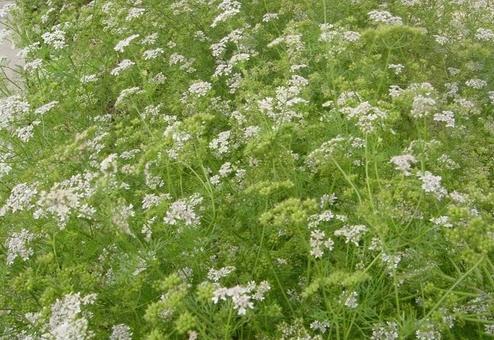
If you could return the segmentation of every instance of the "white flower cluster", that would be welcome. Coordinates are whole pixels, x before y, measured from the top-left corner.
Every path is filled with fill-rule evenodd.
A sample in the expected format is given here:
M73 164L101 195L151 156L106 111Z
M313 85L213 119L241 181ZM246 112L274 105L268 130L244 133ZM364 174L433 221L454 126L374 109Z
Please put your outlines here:
M309 216L308 221L308 227L312 229L318 227L320 223L327 222L331 221L334 217L334 215L332 211L331 210L327 210L317 214ZM327 199L323 196L321 199L321 206L324 205L322 200Z
M494 32L490 29L482 28L478 28L480 29L477 29L475 36L476 39L482 41L494 41Z
M171 225L176 225L181 222L186 226L190 226L194 227L200 225L200 216L197 214L196 209L202 202L203 198L199 194L195 194L185 199L180 199L172 203L169 208L164 219L164 223Z
M191 58L186 58L186 57L182 55L177 53L173 53L170 57L169 60L169 64L172 65L180 65L180 70L190 73L194 72L196 70L193 66L195 59Z
M80 78L81 83L84 84L88 84L94 82L96 82L98 80L98 76L95 74L91 74L89 75L85 75Z
M128 14L125 19L127 21L131 21L142 16L145 12L145 8L133 7L131 9L130 7Z
M368 15L370 20L376 23L380 23L390 25L402 25L403 23L401 18L397 16L393 16L390 12L382 10L374 10L368 13Z
M442 180L441 176L434 176L429 170L424 172L419 172L418 176L422 182L422 189L427 193L431 193L435 195L437 199L441 199L447 195L447 190L441 186L441 180Z
M405 67L404 65L400 64L389 64L388 67L390 69L397 75L401 74L403 71Z
M465 82L465 85L471 88L476 89L481 89L487 86L487 82L485 80L479 79L470 79Z
M58 27L56 25L52 30L51 32L47 32L42 35L42 38L44 42L48 45L52 47L56 50L62 49L67 46L66 43L66 38L65 35L67 34Z
M143 93L143 90L139 87L131 87L133 88L128 88L121 91L115 102L115 107L120 107L123 102L129 97L133 95L139 94Z
M440 217L432 218L431 217L430 221L437 226L441 226L447 228L452 228L453 226L453 225L450 221L448 216L438 216Z
M171 138L173 145L167 152L168 156L172 159L176 160L179 156L179 152L185 147L185 144L193 137L187 132L179 130L182 124L180 121L178 121L167 127L164 133L165 137Z
M310 245L311 249L310 254L316 258L321 258L324 254L324 249L328 249L330 251L333 249L334 243L331 238L326 238L325 232L318 229L316 229L311 231Z
M387 113L379 108L373 106L368 102L366 101L353 108L351 107L344 107L340 110L347 115L347 119L356 119L356 124L362 132L366 133L370 133L375 130L377 123L378 123L387 117Z
M152 174L151 168L154 164L155 166L156 161L150 161L145 164L144 172L145 178L145 182L148 187L154 190L163 187L164 183L160 176Z
M149 60L158 58L160 56L164 53L164 50L161 48L155 48L157 49L147 50L143 52L143 56L144 60Z
M411 114L413 118L419 119L424 117L431 113L435 108L436 106L436 102L433 98L426 96L420 95L416 95L413 100Z
M217 175L210 177L210 180L211 184L215 185L219 185L222 179L230 175L234 170L231 163L229 162L225 162L220 168Z
M279 14L277 13L267 13L263 15L262 22L267 23L273 20L275 20L279 18Z
M172 197L168 194L162 194L158 195L153 193L151 194L146 194L143 199L142 202L142 208L143 210L147 210L153 207L158 206L161 202L165 200L168 200Z
M212 150L219 155L223 155L229 152L230 146L231 131L229 129L228 131L224 131L218 134L217 138L213 139L209 144L210 149Z
M428 321L430 322L427 322L418 329L415 334L417 339L418 340L437 340L441 339L441 333L437 330L435 328L432 322Z
M28 210L34 207L32 200L37 194L38 192L35 185L31 185L24 183L20 183L15 186L11 191L10 196L0 210L0 216L4 216L8 212L14 213L20 211Z
M109 338L109 340L132 340L132 335L133 335L131 330L130 327L124 324L117 324L119 325L114 325L112 328L112 332Z
M29 73L42 68L43 64L43 60L38 58L28 62L26 62L23 67L24 70Z
M417 161L415 157L413 155L409 154L402 154L404 155L395 156L391 158L390 162L394 165L395 165L395 169L400 171L406 176L407 176L411 175L411 169L412 165L416 163Z
M95 173L85 172L87 173L75 175L68 179L53 185L49 191L41 191L37 203L36 201L37 208L33 215L37 219L45 216L49 214L56 218L60 229L64 229L72 213L76 212L78 217L91 218L96 210L85 202L88 199L94 194L95 189L91 182L97 177Z
M18 232L12 233L5 243L5 247L7 248L7 265L12 265L17 257L20 257L24 261L28 260L33 254L33 249L29 247L29 243L36 238L34 234L25 229Z
M349 293L344 291L342 294L342 297L343 303L347 308L354 309L358 307L358 293L355 291L349 292Z
M202 97L206 95L210 91L212 87L211 83L204 81L199 81L190 85L188 91L189 94L195 95L198 97Z
M1 178L10 173L12 169L11 162L10 160L12 159L14 155L12 149L12 145L5 143L0 142L0 147L2 148L3 152L0 153L0 178Z
M223 278L227 276L237 269L233 266L227 266L221 268L217 270L213 268L212 268L208 271L207 278L212 281L214 282L218 282Z
M357 247L363 235L368 229L365 225L347 225L335 231L334 234L336 236L341 236L346 238L345 243L353 243Z
M109 72L112 76L116 76L120 75L123 71L128 69L134 65L136 63L128 59L124 59L113 69Z
M435 121L442 122L446 123L445 127L455 127L455 116L453 112L451 111L442 111L442 112L434 114L433 119Z
M244 31L241 29L236 29L232 31L229 34L224 37L217 43L212 44L210 47L213 57L218 58L222 56L225 52L227 48L227 45L230 43L237 45L237 49L241 40L243 39L244 35Z
M131 42L140 36L139 34L134 34L120 41L115 45L114 49L117 53L118 52L122 53L126 47L130 45Z
M328 321L326 320L322 321L316 320L310 324L310 329L317 331L318 331L324 334L326 332L330 325Z
M276 126L278 127L284 124L289 123L297 119L301 119L302 115L293 108L297 105L309 103L308 101L300 97L300 95L305 87L309 84L309 81L303 77L298 75L292 75L286 86L281 86L276 89L276 97L266 97L258 102L259 109L274 121Z
M397 340L399 337L398 330L398 326L396 322L389 321L386 323L381 323L373 327L372 333L371 340Z
M21 141L25 143L29 141L34 135L34 127L40 124L40 120L36 120L31 124L21 127L17 128L14 133L16 137L20 139Z
M84 340L92 336L88 328L88 321L85 317L81 315L82 311L82 306L94 303L97 295L93 294L83 297L81 297L80 293L66 295L61 299L57 299L51 307L51 315L48 326L49 328L45 338L57 340L65 340L69 339L74 340Z
M0 129L9 128L12 122L21 117L29 111L30 107L29 103L23 101L21 97L17 95L3 98L0 101Z
M233 17L239 13L240 13L241 3L237 1L233 0L225 0L219 4L218 7L222 12L214 19L212 25L211 23L211 27L215 27L220 23L225 21Z
M319 41L328 43L337 40L341 40L352 43L357 42L360 38L360 33L352 31L346 31L342 29L331 24L321 24L320 27L321 33Z
M35 114L40 115L44 115L58 105L60 103L57 101L52 101L39 107L34 111Z
M387 270L390 275L396 271L400 262L401 262L402 256L401 254L388 254L384 252L381 255L381 259Z
M228 297L232 300L234 309L237 311L238 315L245 315L248 309L253 309L254 305L252 300L263 301L265 295L271 288L267 281L263 281L258 285L254 282L250 282L245 286L238 285L230 288L222 287L217 288L213 293L212 301L216 304L220 301L226 301Z

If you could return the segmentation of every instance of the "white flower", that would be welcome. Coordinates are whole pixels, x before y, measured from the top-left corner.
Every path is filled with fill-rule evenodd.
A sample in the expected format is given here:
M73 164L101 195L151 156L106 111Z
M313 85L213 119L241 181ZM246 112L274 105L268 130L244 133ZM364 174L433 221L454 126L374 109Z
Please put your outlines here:
M100 162L100 171L106 174L115 173L117 170L117 163L118 155L114 153L109 155L106 158Z
M117 324L119 325L114 325L112 328L112 333L109 338L109 340L132 340L132 332L130 329L130 327L124 324Z
M5 243L5 247L7 248L7 265L12 265L17 257L20 257L24 261L28 260L33 254L33 249L28 246L28 245L36 236L24 228L19 232L12 233Z
M345 243L352 243L356 246L358 246L358 244L363 234L367 231L367 227L363 225L355 225L351 226L345 226L335 231L334 234L336 236L342 236L346 238Z
M209 147L214 151L220 155L226 154L229 150L230 142L231 131L228 131L230 130L219 133L217 138L214 139L210 142Z
M393 16L390 12L386 11L372 10L374 11L369 12L368 15L370 19L371 20L376 23L381 23L391 25L402 25L402 22L403 23L401 18L396 16Z
M96 74L92 74L90 75L86 75L81 77L80 81L82 82L80 83L86 84L97 81L98 80L98 76Z
M53 28L55 29L51 32L47 32L42 35L42 38L44 42L52 47L56 50L62 49L67 46L65 40L65 32L57 28Z
M120 52L124 52L125 47L129 46L129 45L132 41L140 36L139 34L134 34L118 42L114 48L115 51Z
M351 43L357 42L360 38L361 37L360 33L353 31L346 31L344 32L343 33L343 39L349 42L353 42Z
M389 69L393 70L393 72L397 75L401 74L403 71L405 67L401 64L389 64L388 67Z
M494 39L494 33L492 30L483 28L478 28L480 29L477 29L475 36L476 39L482 41L493 41Z
M354 309L358 307L358 293L355 291L353 291L349 293L343 292L342 296L343 296L345 306L351 309Z
M347 115L347 119L356 119L356 125L365 133L369 133L375 130L377 124L381 121L387 117L387 113L379 108L373 106L368 102L364 102L353 108L347 107L341 108L341 111Z
M383 252L381 255L381 258L383 262L386 266L390 274L391 274L396 271L400 262L402 257L401 254L394 254L396 255L388 254Z
M219 4L217 7L223 11L214 19L212 25L211 23L211 27L215 27L220 23L225 21L231 18L237 14L240 13L241 3L237 1L231 0L225 0Z
M322 321L316 320L310 324L310 329L319 331L320 332L324 334L329 326L329 322L326 320Z
M238 315L245 315L248 309L252 309L254 306L252 299L260 301L264 300L264 294L271 289L269 285L266 281L262 281L256 288L256 284L254 282L250 282L246 286L242 286L238 285L230 288L219 287L213 292L213 296L212 301L216 304L220 301L226 301L227 297L232 299L234 309L237 310ZM254 292L253 296L251 294Z
M194 227L200 224L200 217L195 210L201 204L203 199L199 195L195 194L186 199L181 199L176 201L172 203L168 210L164 219L164 223L171 225L175 225L180 222L184 223L186 226L190 226Z
M278 19L279 15L278 13L267 13L263 15L262 21L266 23L276 19Z
M142 202L142 208L143 210L147 210L151 208L159 205L163 200L167 200L171 198L169 194L163 194L159 195L153 194L146 194L143 199Z
M453 112L451 111L443 111L440 113L435 113L433 117L434 121L442 122L446 123L446 127L455 127L455 116Z
M132 20L141 16L145 13L145 9L143 8L134 7L130 9L127 16L125 20L128 21L132 21Z
M227 277L230 274L237 269L233 266L226 266L216 270L212 268L208 271L207 278L212 281L215 282L219 282L221 278Z
M188 91L191 94L201 97L205 96L211 89L212 87L210 83L208 82L203 81L199 81L190 85Z
M453 225L450 221L448 216L438 216L440 217L432 218L430 220L431 222L438 226L442 226L448 228L452 228L453 226Z
M422 182L422 189L427 193L431 193L435 195L438 199L442 199L446 194L447 196L447 190L441 186L441 179L443 179L439 176L435 176L431 173L428 171L424 171L426 172L420 172L418 175Z
M372 340L397 340L399 337L398 330L398 326L396 322L392 322L388 321L387 323L382 323L375 326L373 328L371 339Z
M94 303L95 299L95 295L90 295L81 298L80 293L66 295L61 299L57 299L51 307L51 315L48 326L49 326L49 333L42 337L57 340L84 340L90 337L91 333L88 328L88 320L82 315L82 306L85 305Z
M413 155L409 154L405 154L403 155L395 156L391 158L390 162L395 165L395 169L403 172L404 175L407 176L411 175L410 170L411 170L411 166L417 162L416 158Z
M43 60L41 59L36 59L30 62L26 62L23 68L26 72L31 72L35 70L37 70L41 68L43 64Z
M94 215L95 209L84 202L93 195L95 191L93 180L98 176L94 173L87 172L83 174L77 174L68 179L53 185L49 191L40 191L39 198L36 203L37 209L32 216L37 219L48 214L54 216L57 220L58 225L60 229L64 229L72 213L76 212L79 217L89 218Z
M429 114L434 110L436 105L436 101L432 98L423 96L421 95L416 95L413 100L412 109L411 113L412 117L419 119Z
M310 243L311 249L310 254L316 258L320 258L323 256L325 248L330 251L333 249L334 243L331 238L326 238L325 232L318 229L316 229L311 231L311 236Z
M164 53L164 50L161 48L157 48L152 50L147 50L143 52L143 56L145 60L149 60L154 59L158 57Z
M487 86L487 82L485 80L479 79L471 79L465 82L466 86L470 87L474 89L481 89Z
M48 103L43 105L35 110L34 113L38 115L43 115L51 110L59 104L59 102L57 101L52 101Z
M25 102L20 96L16 95L7 97L0 99L0 129L4 129L10 127L11 123L17 119L22 117L29 111L30 107L29 103Z
M19 128L15 130L15 134L21 141L25 143L27 142L33 137L34 133L34 127L40 122L38 121L37 121L32 124L22 127Z
M110 72L111 75L116 76L120 74L123 71L128 69L134 65L136 63L128 59L124 59L112 70Z
M115 107L119 107L124 101L126 99L131 95L140 94L143 92L139 87L134 87L130 88L122 90L119 96L116 100L115 103Z
M30 185L26 183L21 183L14 186L9 197L4 205L0 210L0 216L4 216L6 212L10 211L13 213L20 211L27 210L33 208L32 199L36 196L38 192L35 185Z
M144 45L151 45L155 44L158 38L158 33L155 32L155 33L150 34L142 39L141 44Z
M441 339L441 334L436 330L434 326L431 322L427 322L418 329L415 334L417 339L418 340L437 340Z

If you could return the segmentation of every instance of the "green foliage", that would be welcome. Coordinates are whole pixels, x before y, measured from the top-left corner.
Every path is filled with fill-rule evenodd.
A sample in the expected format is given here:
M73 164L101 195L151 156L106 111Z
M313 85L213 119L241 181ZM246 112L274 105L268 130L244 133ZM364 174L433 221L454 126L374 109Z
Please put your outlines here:
M138 0L18 0L7 21L26 62L18 71L23 90L11 90L5 81L0 107L0 339L367 339L482 339L494 335L494 116L494 25L493 6L483 1L368 0L330 1L274 0L270 1Z

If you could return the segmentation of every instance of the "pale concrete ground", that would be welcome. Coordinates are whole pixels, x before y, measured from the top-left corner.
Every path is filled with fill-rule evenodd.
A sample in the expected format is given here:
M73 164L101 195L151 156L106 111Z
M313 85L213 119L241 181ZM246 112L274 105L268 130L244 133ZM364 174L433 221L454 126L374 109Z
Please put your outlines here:
M19 66L23 64L22 60L17 56L18 51L13 47L11 42L7 40L0 44L0 57L4 57L7 58L7 64L10 68L15 69ZM9 69L5 69L8 78L16 83L20 82L15 72ZM0 8L6 5L15 2L11 1L0 0ZM0 22L0 28L5 28L2 22ZM14 90L16 87L9 85L9 88Z

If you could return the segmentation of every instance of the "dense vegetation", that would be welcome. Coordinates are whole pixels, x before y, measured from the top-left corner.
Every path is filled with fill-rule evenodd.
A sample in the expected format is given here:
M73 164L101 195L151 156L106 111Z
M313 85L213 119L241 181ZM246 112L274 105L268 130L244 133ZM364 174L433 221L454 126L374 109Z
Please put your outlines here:
M397 339L482 339L494 336L494 5L483 0L242 0L19 0L9 8L11 33L26 63L21 71L22 92L3 85L4 98L0 102L0 339Z

